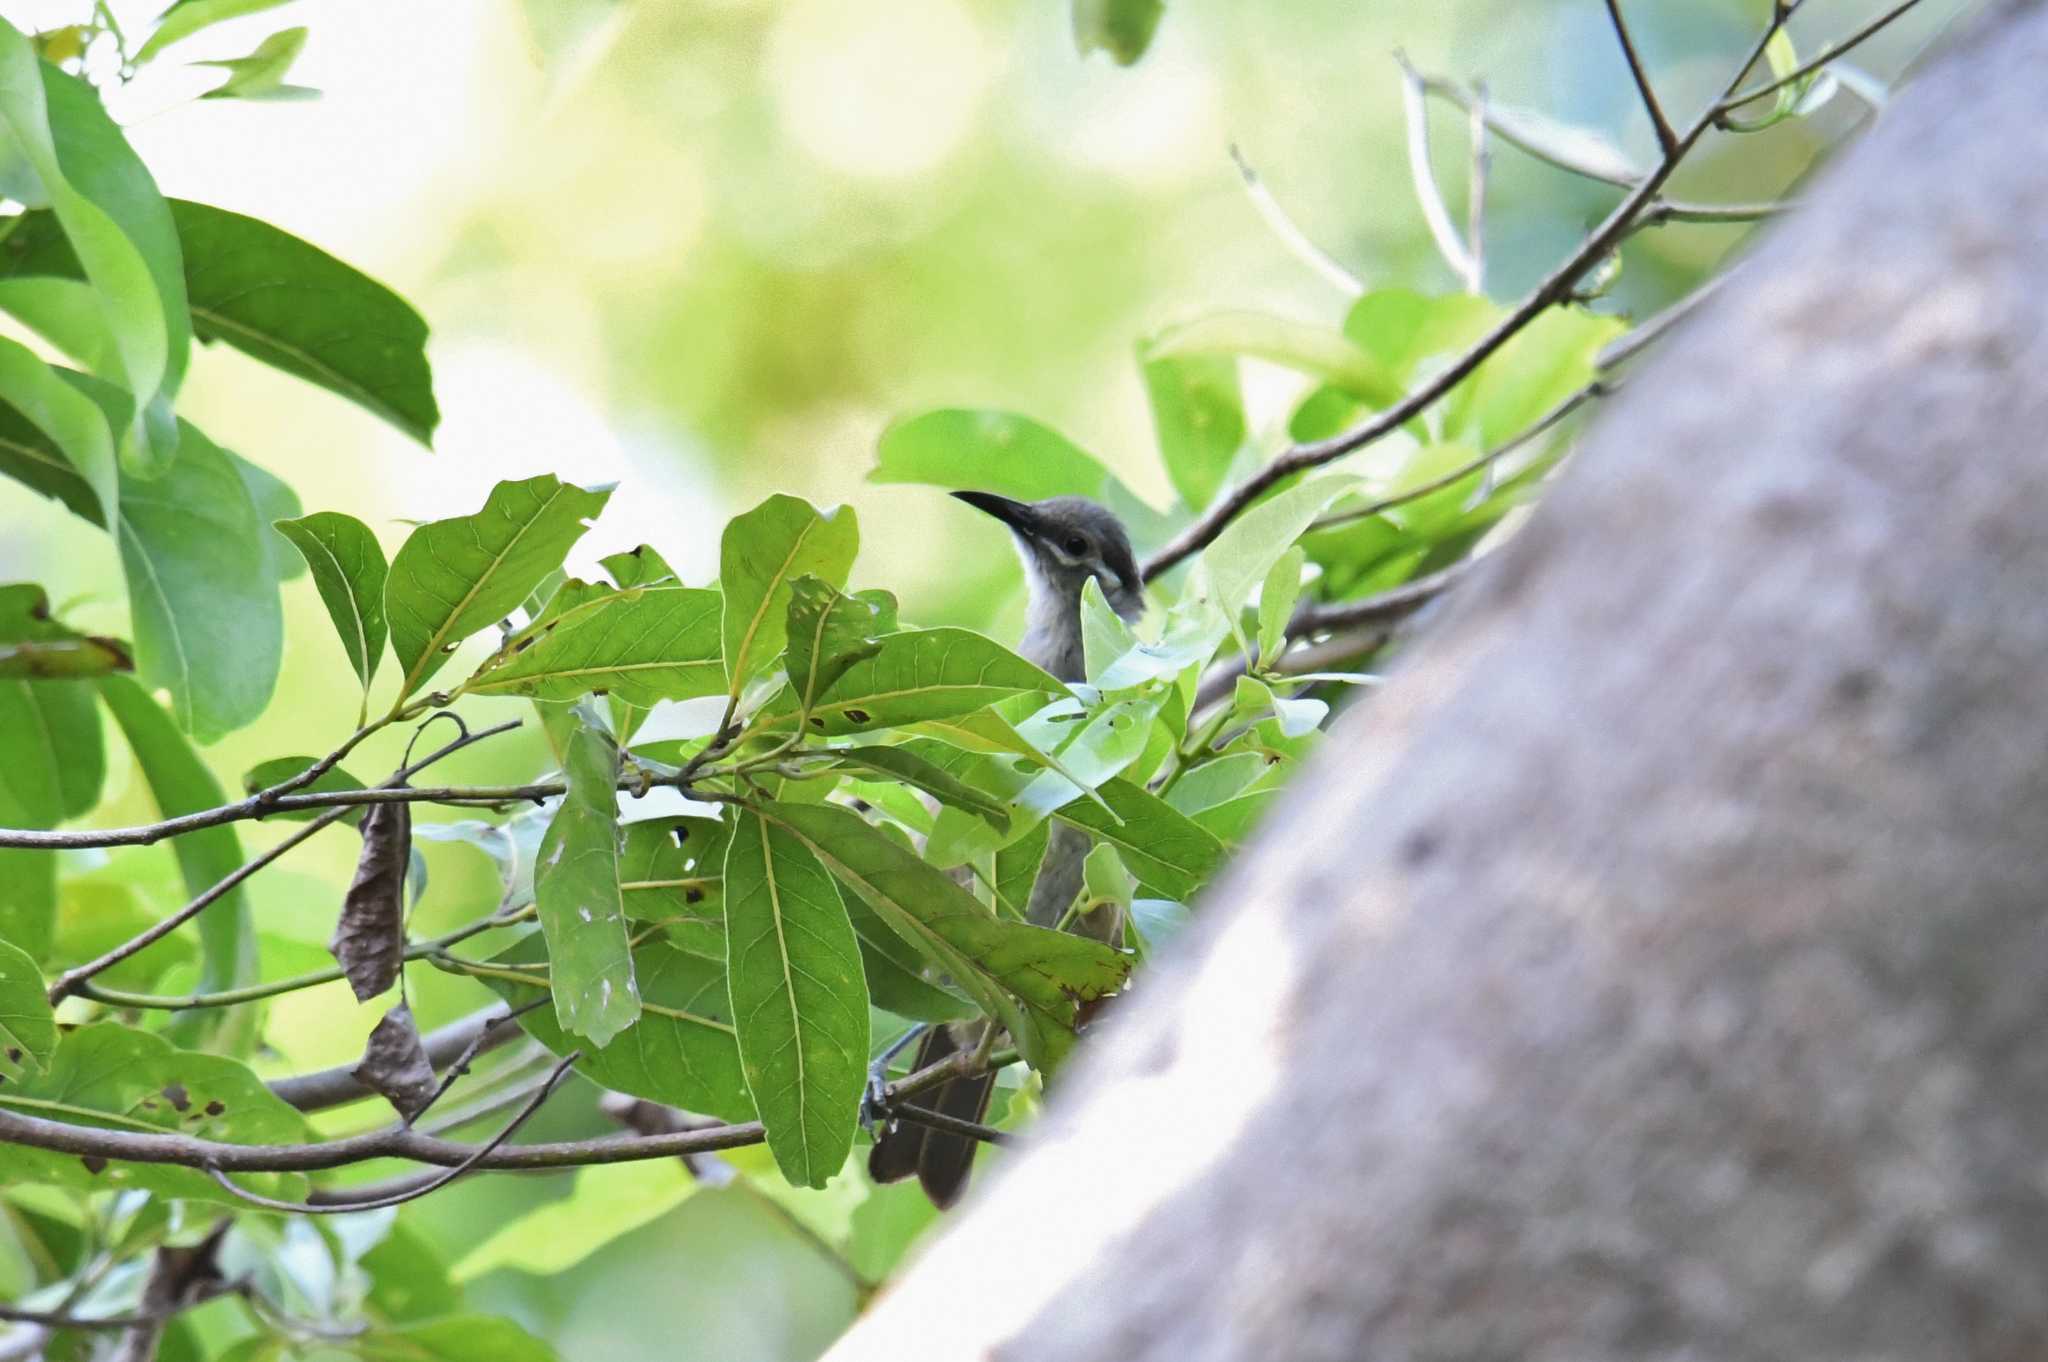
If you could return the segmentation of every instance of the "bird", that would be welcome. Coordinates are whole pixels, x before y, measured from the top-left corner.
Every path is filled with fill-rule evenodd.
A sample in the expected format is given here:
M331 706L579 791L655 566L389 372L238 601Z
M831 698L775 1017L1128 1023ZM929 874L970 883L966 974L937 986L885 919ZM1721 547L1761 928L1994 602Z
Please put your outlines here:
M1023 564L1028 590L1026 628L1017 652L1063 682L1086 680L1080 603L1087 582L1096 581L1108 606L1127 623L1135 623L1145 611L1144 584L1125 526L1111 510L1078 495L1026 502L982 491L956 491L951 495L1007 526ZM942 1210L953 1205L965 1190L978 1143L972 1138L905 1123L881 1128L871 1151L868 1171L876 1182L893 1182L916 1174L929 1199ZM1083 863L1092 845L1086 832L1055 823L1025 910L1026 921L1045 928L1059 925L1082 887ZM982 1119L994 1086L993 1073L951 1080L932 1091L924 1102L935 1111L969 1121ZM933 1025L922 1034L913 1072L979 1042L982 1023L963 1026ZM1115 946L1122 944L1123 924L1115 911L1080 916L1072 929Z

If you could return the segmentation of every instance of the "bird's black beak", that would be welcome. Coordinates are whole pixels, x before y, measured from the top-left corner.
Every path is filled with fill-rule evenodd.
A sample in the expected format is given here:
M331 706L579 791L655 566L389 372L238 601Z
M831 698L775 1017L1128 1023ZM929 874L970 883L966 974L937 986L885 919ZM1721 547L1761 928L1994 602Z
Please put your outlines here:
M951 495L1001 521L1018 532L1029 535L1037 533L1039 526L1039 516L1029 504L994 494L976 491L954 491Z

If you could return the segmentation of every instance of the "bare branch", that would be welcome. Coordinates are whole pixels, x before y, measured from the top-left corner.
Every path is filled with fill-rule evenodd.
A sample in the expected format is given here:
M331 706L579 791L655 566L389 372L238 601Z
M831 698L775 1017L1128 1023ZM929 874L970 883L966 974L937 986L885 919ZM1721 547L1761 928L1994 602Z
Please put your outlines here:
M1606 7L1631 73L1664 155L1668 158L1677 147L1677 136L1660 105L1639 52L1620 8L1619 0L1606 0Z
M1476 262L1452 222L1435 177L1430 158L1427 109L1422 78L1401 51L1393 54L1403 76L1403 103L1406 120L1409 163L1416 194L1427 225L1439 251L1468 292L1479 293Z
M1713 107L1713 117L1719 118L1746 104L1772 94L1809 76L1855 48L1915 7L1921 0L1903 0L1840 41L1826 45L1820 54L1779 78L1744 91L1726 95Z
M308 1143L276 1144L235 1144L178 1134L104 1129L0 1110L0 1143L128 1162L173 1165L228 1173L317 1172L388 1158L469 1170L536 1170L597 1165L706 1153L762 1143L766 1135L758 1120L648 1136L628 1135L488 1148L436 1138L398 1124L359 1135ZM884 1100L896 1102L955 1078L993 1071L1016 1061L1015 1050L1001 1050L977 1065L971 1052L957 1052L887 1087Z
M537 1112L583 1054L579 1049L562 1058L526 1104L491 1140L476 1149L472 1155L430 1180L383 1196L336 1205L318 1202L297 1203L270 1198L236 1186L229 1174L216 1166L206 1170L221 1187L243 1200L268 1210L311 1215L346 1213L394 1206L425 1196L474 1170L507 1142L518 1129Z
M1355 296L1365 292L1365 284L1314 241L1292 220L1236 144L1231 143L1229 153L1238 170L1248 196L1266 224L1297 257L1334 286L1349 295Z
M1473 99L1468 118L1470 160L1468 185L1467 224L1468 251L1473 263L1474 293L1483 293L1486 261L1486 205L1491 162L1491 154L1488 136L1488 91L1484 80L1475 82Z
M1209 510L1144 562L1141 574L1148 582L1207 546L1227 525L1277 483L1297 473L1319 467L1365 447L1397 429L1441 399L1538 316L1569 297L1579 278L1617 245L1690 150L1709 129L1716 114L1712 108L1681 135L1668 155L1551 274L1546 277L1499 323L1458 358L1397 403L1355 428L1323 441L1294 445L1218 500ZM1763 32L1729 83L1729 89L1755 64L1778 29L1775 22Z

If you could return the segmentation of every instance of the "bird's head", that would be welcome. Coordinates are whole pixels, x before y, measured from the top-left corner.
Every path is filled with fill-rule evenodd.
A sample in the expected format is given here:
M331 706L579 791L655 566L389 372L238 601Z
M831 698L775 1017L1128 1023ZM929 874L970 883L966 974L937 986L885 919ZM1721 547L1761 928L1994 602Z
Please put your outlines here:
M1066 495L1028 503L985 492L959 491L952 495L1003 522L1010 529L1035 592L1045 591L1070 608L1078 608L1083 585L1094 577L1112 609L1125 620L1136 620L1144 610L1143 584L1127 532L1116 514L1086 498Z

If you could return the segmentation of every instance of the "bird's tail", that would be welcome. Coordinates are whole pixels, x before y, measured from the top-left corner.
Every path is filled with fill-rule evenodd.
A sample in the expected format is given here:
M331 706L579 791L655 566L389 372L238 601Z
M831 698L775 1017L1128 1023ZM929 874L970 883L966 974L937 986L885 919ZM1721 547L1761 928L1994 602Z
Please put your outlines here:
M928 1198L941 1209L949 1208L966 1189L978 1142L968 1137L939 1131L908 1121L901 1121L878 1134L868 1162L869 1174L877 1183L895 1182L916 1173ZM994 1073L950 1080L914 1099L920 1104L955 1118L978 1122L985 1116L995 1083ZM911 1072L916 1072L958 1051L963 1045L948 1026L937 1025L930 1028L921 1041Z

